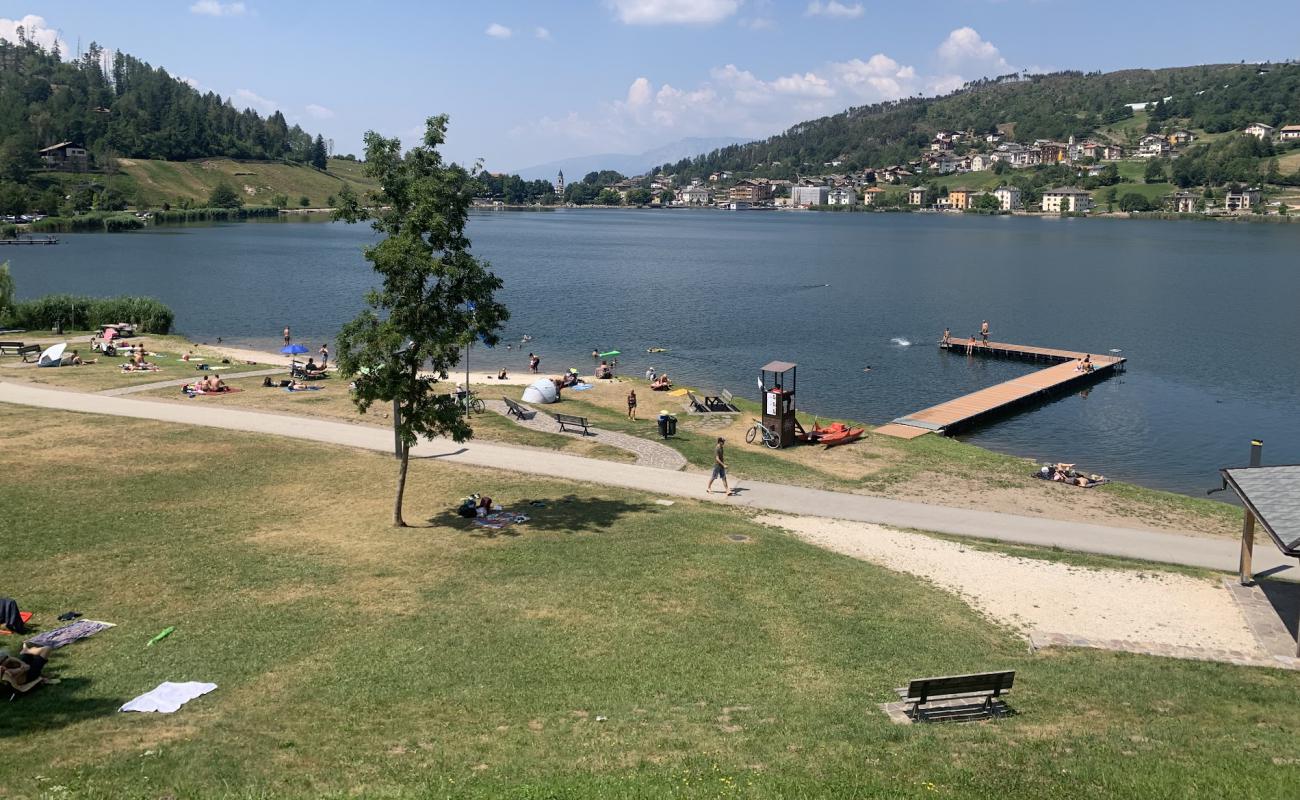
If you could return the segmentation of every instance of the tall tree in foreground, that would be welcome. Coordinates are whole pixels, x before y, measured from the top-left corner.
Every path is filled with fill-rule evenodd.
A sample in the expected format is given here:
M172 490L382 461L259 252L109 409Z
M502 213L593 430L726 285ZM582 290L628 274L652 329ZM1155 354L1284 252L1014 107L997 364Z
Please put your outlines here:
M470 242L464 232L475 184L474 175L457 164L445 164L437 148L444 143L448 118L444 115L428 118L422 143L402 155L400 140L367 132L365 170L382 188L364 203L347 187L340 191L334 218L353 223L367 219L385 239L364 251L381 281L380 287L367 293L368 309L343 327L338 337L338 364L343 373L357 376L353 400L362 414L376 402L393 402L399 464L393 519L394 526L404 526L402 508L410 448L422 437L449 436L458 443L473 435L463 405L447 394L434 394L432 385L458 363L461 348L476 339L493 346L509 312L493 296L503 283L470 253Z

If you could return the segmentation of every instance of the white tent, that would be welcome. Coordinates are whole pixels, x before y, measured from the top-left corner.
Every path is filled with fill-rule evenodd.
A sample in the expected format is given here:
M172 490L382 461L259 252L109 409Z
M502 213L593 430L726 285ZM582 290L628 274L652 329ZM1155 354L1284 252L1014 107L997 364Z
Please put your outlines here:
M523 391L522 400L528 403L548 404L558 402L559 394L552 380L548 379L540 379L529 386Z
M38 360L38 366L44 367L51 366L60 366L67 343L61 343L52 346L43 351Z

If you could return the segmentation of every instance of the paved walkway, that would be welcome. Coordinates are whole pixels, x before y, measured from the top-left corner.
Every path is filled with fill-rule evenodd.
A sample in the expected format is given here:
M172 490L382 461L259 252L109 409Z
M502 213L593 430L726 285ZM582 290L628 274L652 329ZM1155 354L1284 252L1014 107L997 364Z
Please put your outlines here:
M1237 541L978 511L760 482L740 481L740 495L732 497L703 493L708 476L479 442L460 445L444 440L419 443L412 453L417 457L440 458L456 463L614 486L663 495L689 497L743 507L803 515L862 521L915 529L1235 572L1239 547ZM385 452L392 451L392 432L384 429L312 418L69 392L0 381L0 402L79 412L129 417L282 436ZM1265 541L1255 549L1255 571L1284 570L1283 577L1295 575L1292 565Z
M120 396L139 393L157 389L180 386L194 382L211 373L222 374L222 365L218 365L216 369L211 369L207 372L196 370L187 377L126 386L101 391L96 393L101 396ZM287 368L282 366L276 368L245 372L226 372L226 378L237 378L258 377L284 374Z
M498 400L485 400L486 407L524 427L547 433L557 434L607 445L633 453L636 457L636 465L676 471L683 469L688 462L677 450L655 441L618 432L589 427L590 435L560 430L554 419L545 413L523 406L533 412L531 417L521 420L509 414L505 402Z

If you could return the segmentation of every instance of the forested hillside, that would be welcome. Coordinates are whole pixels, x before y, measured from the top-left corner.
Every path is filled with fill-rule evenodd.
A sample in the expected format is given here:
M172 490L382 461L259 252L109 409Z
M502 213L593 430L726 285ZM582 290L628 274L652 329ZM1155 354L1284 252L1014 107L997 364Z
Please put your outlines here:
M214 92L202 93L162 70L124 53L115 53L107 67L102 49L93 43L77 61L63 61L57 50L47 51L28 40L15 43L0 39L0 139L7 154L20 150L34 155L40 148L61 141L72 141L87 147L96 163L114 156L149 159L181 160L213 156L265 159L286 159L307 163L313 159L314 139L297 125L290 126L279 110L266 118L249 109L240 110Z
M848 109L836 115L797 124L785 132L762 141L722 148L697 158L664 165L663 171L692 179L723 170L786 178L831 161L840 161L845 169L887 166L916 159L938 130L968 130L983 133L1000 129L1016 140L1083 138L1133 116L1128 104L1153 102L1149 126L1179 122L1210 133L1238 130L1255 121L1274 125L1300 122L1300 64L1265 65L1242 64L1094 73L1066 72L1025 77L1013 75L975 82L951 94L935 98L913 98Z

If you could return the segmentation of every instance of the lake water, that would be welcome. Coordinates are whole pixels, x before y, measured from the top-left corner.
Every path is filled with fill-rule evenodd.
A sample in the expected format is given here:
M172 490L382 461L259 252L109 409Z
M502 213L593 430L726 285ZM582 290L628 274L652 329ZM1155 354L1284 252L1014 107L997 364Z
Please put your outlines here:
M1034 365L950 356L934 346L945 326L965 338L987 318L996 340L1095 352L1119 348L1130 360L1126 374L969 432L963 438L989 448L1045 460L1064 460L1123 480L1197 495L1217 484L1216 468L1244 462L1252 436L1265 439L1265 463L1300 463L1300 375L1293 349L1300 336L1300 226L1118 220L1083 220L935 215L680 211L561 210L550 213L477 214L469 227L475 250L504 279L513 348L474 348L474 367L523 369L529 349L542 355L544 371L591 367L590 350L620 349L620 370L639 373L651 364L675 379L754 395L757 369L772 358L798 362L800 408L879 423L1034 369ZM374 237L368 227L316 222L269 222L159 228L137 233L66 235L56 248L7 248L22 299L50 292L154 295L175 308L179 329L199 340L274 346L285 323L313 350L358 311L373 274L359 252Z

